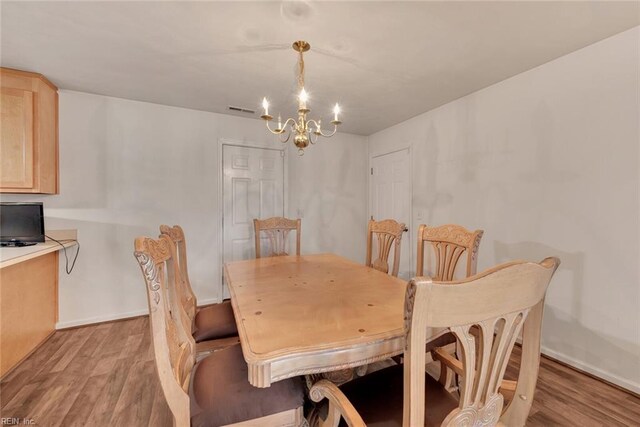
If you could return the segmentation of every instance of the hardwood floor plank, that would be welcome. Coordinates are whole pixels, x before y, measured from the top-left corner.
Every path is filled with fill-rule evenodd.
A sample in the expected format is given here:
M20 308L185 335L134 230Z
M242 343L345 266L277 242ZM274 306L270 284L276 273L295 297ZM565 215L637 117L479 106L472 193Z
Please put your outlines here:
M79 342L84 342L93 331L79 328L74 330L67 331L63 331L63 333L68 334L67 340L61 345L53 355L53 356L41 365L34 368L34 379L41 375L48 376L53 372L60 372L53 369L61 362L61 367L66 366L66 361L72 357L79 348Z
M567 395L562 392L558 391L557 387L551 387L546 383L542 383L538 385L536 394L534 398L539 401L545 412L548 410L562 415L562 417L572 421L573 425L588 425L596 420L602 425L606 425L612 427L629 425L616 419L605 412L599 410L595 407L588 405L576 400L575 395Z
M145 335L149 335L148 331L146 334L138 333L128 336L124 346L123 350L119 356L119 358L125 358L135 356L137 357L140 344L142 342Z
M551 400L560 404L569 405L576 408L581 413L587 414L594 419L599 419L607 425L633 425L639 418L632 413L637 411L640 404L632 405L626 408L620 405L619 395L612 393L615 388L584 375L574 379L571 375L576 373L568 368L545 360L544 367L547 374L546 381L538 385L537 392L543 393L547 392ZM588 404L594 395L598 396L598 405Z
M39 406L45 405L49 402L43 400L46 398L47 392L56 387L55 380L59 374L53 373L47 375L43 373L39 373L37 377L39 379L35 383L37 385L30 394L25 397L20 404L12 408L13 415L12 416L20 418L34 418L35 409Z
M6 403L0 411L1 417L11 418L15 417L16 409L23 405L28 399L31 394L41 385L38 383L31 383L33 384L28 384L20 388L20 389L11 400Z
M581 414L587 414L592 420L599 420L600 425L611 425L640 426L640 399L630 393L626 393L608 384L587 375L582 374L571 368L542 356L540 367L540 374L533 405L531 417L536 409L545 413L548 409L552 412L554 406L563 406L573 409ZM517 369L522 348L515 346L507 372L506 377L513 380L517 377ZM566 411L571 412L569 408L565 411L558 411L560 416L567 417ZM621 399L626 400L629 404L623 404Z
M148 317L140 317L124 321L59 331L13 371L0 381L0 414L4 417L32 418L41 426L131 426L168 427L172 425L172 417L158 382L149 327ZM538 384L527 426L607 426L640 426L640 402L639 398L546 358L542 358ZM516 346L507 373L508 377L515 378L520 349Z
M0 385L1 392L0 395L0 410L4 409L13 402L16 396L24 394L24 390L29 384L29 380L31 379L31 375L28 371L24 371L13 377L11 381L3 381Z
M107 337L111 327L108 323L104 325L99 325L91 336L89 340L86 345L81 348L79 354L83 356L89 357L93 357L94 352L96 347L103 344Z
M69 339L62 348L67 348L67 353L55 359L50 365L49 371L40 370L31 380L39 385L17 409L17 416L31 418L39 425L57 425L57 420L60 416L59 411L66 412L65 405L70 404L67 400L77 392L77 385L81 385L88 378L83 373L86 366L87 360L81 360L73 364L71 363L80 349L93 334L94 330L85 330L72 332ZM60 353L59 349L56 354Z
M86 333L82 334L78 332L75 338L75 342L67 350L62 356L51 370L51 372L60 372L66 369L71 362L76 356L83 348L87 343L86 348L91 348L90 338L98 331L92 330L91 333Z
M540 411L533 415L530 415L527 421L527 427L542 427L565 426L577 426L580 424L577 424L554 411L550 409L543 412ZM602 424L593 421L588 424L580 426L582 427L591 427L602 426Z
M92 411L87 420L87 425L103 426L107 426L113 415L113 411L121 394L124 384L129 374L130 369L133 364L134 360L130 359L119 359L115 364L113 369L108 378L107 382L101 392L101 397L96 403Z
M119 359L118 355L106 355L99 359L96 363L93 369L90 374L92 376L101 375L111 373L116 363Z
M96 329L82 344L82 345L70 360L63 362L67 364L56 379L56 384L62 386L59 397L55 399L56 405L51 408L35 408L34 411L35 416L42 416L46 414L48 424L54 427L64 425L62 422L90 377L86 375L87 368L94 360L92 356L93 352L87 350L101 342L105 336L104 330Z
M147 426L150 427L172 427L173 423L173 417L164 397L162 390L158 383L154 396L153 404L150 417Z
M0 394L0 407L4 407L22 387L26 386L32 378L39 370L46 360L52 357L55 352L65 343L69 336L68 334L56 333L34 353L3 378L0 384L1 393Z
M141 361L136 363L132 366L131 373L127 378L117 403L114 409L114 414L111 424L116 425L143 425L147 423L149 419L153 405L153 401L155 394L155 389L159 387L158 381L152 383L148 380L156 375L155 366L155 362L151 361Z
M61 425L67 427L82 427L86 425L86 421L95 406L98 399L102 397L102 391L106 384L109 377L108 374L90 376L89 378L62 420Z
M118 355L122 350L123 339L126 339L128 330L130 326L127 325L128 321L119 322L110 324L106 338L100 345L96 346L93 353L95 357L99 357L107 355ZM118 343L118 345L114 345L114 343Z
M59 425L59 421L56 417L55 411L64 403L64 398L70 390L69 386L61 385L55 385L55 386L44 389L44 394L40 397L37 403L27 414L28 418L34 419L37 425L44 425L52 427ZM65 412L69 408L64 408Z

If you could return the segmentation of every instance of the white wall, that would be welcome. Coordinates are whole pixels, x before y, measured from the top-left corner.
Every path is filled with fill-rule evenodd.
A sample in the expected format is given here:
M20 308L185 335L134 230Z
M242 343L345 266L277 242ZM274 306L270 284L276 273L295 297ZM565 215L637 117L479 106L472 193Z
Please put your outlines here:
M309 253L330 252L342 254L359 263L364 263L366 248L368 166L366 137L346 134L337 134L332 138L319 141L300 158L293 146L290 152L289 168L290 174L289 187L291 216L299 216L303 218L302 231L302 251Z
M272 141L262 121L68 91L60 91L60 164L61 194L56 196L2 195L5 201L40 200L45 204L46 228L51 229L77 228L82 251L73 273L68 277L61 266L59 290L59 328L146 313L147 303L141 274L133 256L133 240L137 235L157 236L160 223L183 225L188 243L190 277L200 303L218 301L220 294L218 179L219 173L218 142L219 138L256 142ZM302 214L303 220L304 252L331 251L359 261L364 257L363 237L366 230L366 137L338 133L333 139L317 142L302 159L290 151L290 215ZM343 176L349 178L339 185L336 180ZM353 165L353 170L343 171L345 164ZM331 207L337 201L340 207Z
M413 218L428 224L455 223L486 230L479 251L479 270L512 259L540 260L551 255L560 256L562 263L548 291L543 337L543 352L640 393L640 365L639 172L640 160L639 51L640 27L637 27L370 136L370 153L374 155L410 144L413 151Z

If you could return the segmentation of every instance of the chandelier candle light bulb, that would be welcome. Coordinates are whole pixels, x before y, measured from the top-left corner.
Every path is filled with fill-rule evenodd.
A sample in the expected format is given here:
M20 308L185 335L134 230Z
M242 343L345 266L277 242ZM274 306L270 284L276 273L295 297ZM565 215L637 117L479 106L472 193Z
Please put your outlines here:
M299 95L299 109L302 110L306 110L307 108L306 104L308 99L308 95L304 88L303 87Z
M314 144L320 136L325 137L332 137L337 131L337 127L342 123L338 118L340 108L337 103L333 110L335 119L330 122L335 126L331 133L323 133L321 127L321 120L307 119L307 115L310 111L307 105L309 98L304 86L304 66L303 53L308 51L310 47L309 43L302 41L297 41L293 43L293 49L299 54L298 69L298 118L288 118L283 125L280 114L278 117L278 124L276 129L271 129L269 123L273 118L269 113L268 109L269 105L267 99L263 97L262 106L265 112L261 117L266 123L267 129L272 133L279 136L282 143L287 143L293 133L294 135L293 141L300 155L304 154L304 149L310 144Z
M268 110L269 104L266 98L267 97L265 97L262 102L262 106L264 110L264 114L260 117L263 119L268 122L268 120L269 122L272 118L273 117L268 114Z

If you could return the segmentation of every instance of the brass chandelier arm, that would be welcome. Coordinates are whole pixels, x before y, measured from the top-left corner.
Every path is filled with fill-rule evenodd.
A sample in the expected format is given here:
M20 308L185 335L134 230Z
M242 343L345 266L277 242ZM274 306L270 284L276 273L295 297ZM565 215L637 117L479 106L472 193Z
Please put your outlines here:
M290 127L290 132L296 131L297 129L297 122L296 120L292 118L288 118L282 127L283 132L287 127L289 125Z
M273 129L269 126L269 122L270 121L266 120L266 124L267 128L271 133L276 135L280 135L286 132L287 125L291 125L291 131L295 131L296 122L294 119L290 118L285 121L285 122L281 129Z
M286 133L286 138L283 138L284 133L282 133L279 135L279 139L282 144L283 142L283 144L288 142L291 136L291 132L287 132L289 133Z
M334 128L333 132L329 133L324 133L321 129L319 124L315 120L311 119L306 122L306 128L309 129L310 125L313 125L316 129L312 131L310 130L309 132L317 136L328 137L330 137L334 135L337 131L337 124L332 122L334 124Z

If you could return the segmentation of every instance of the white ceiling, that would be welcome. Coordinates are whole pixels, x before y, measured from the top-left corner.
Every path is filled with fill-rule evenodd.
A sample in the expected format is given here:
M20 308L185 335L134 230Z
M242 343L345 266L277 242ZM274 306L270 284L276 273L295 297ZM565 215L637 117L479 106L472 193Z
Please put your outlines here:
M339 101L343 108L343 131L367 135L617 33L640 24L639 2L305 2L1 2L1 66L41 72L61 88L229 114L228 105L258 109L263 95L273 102L271 114L280 110L291 115L294 99L296 55L289 46L296 39L309 40L313 49L305 56L307 88L311 95L312 116L322 115L328 122L332 104Z

